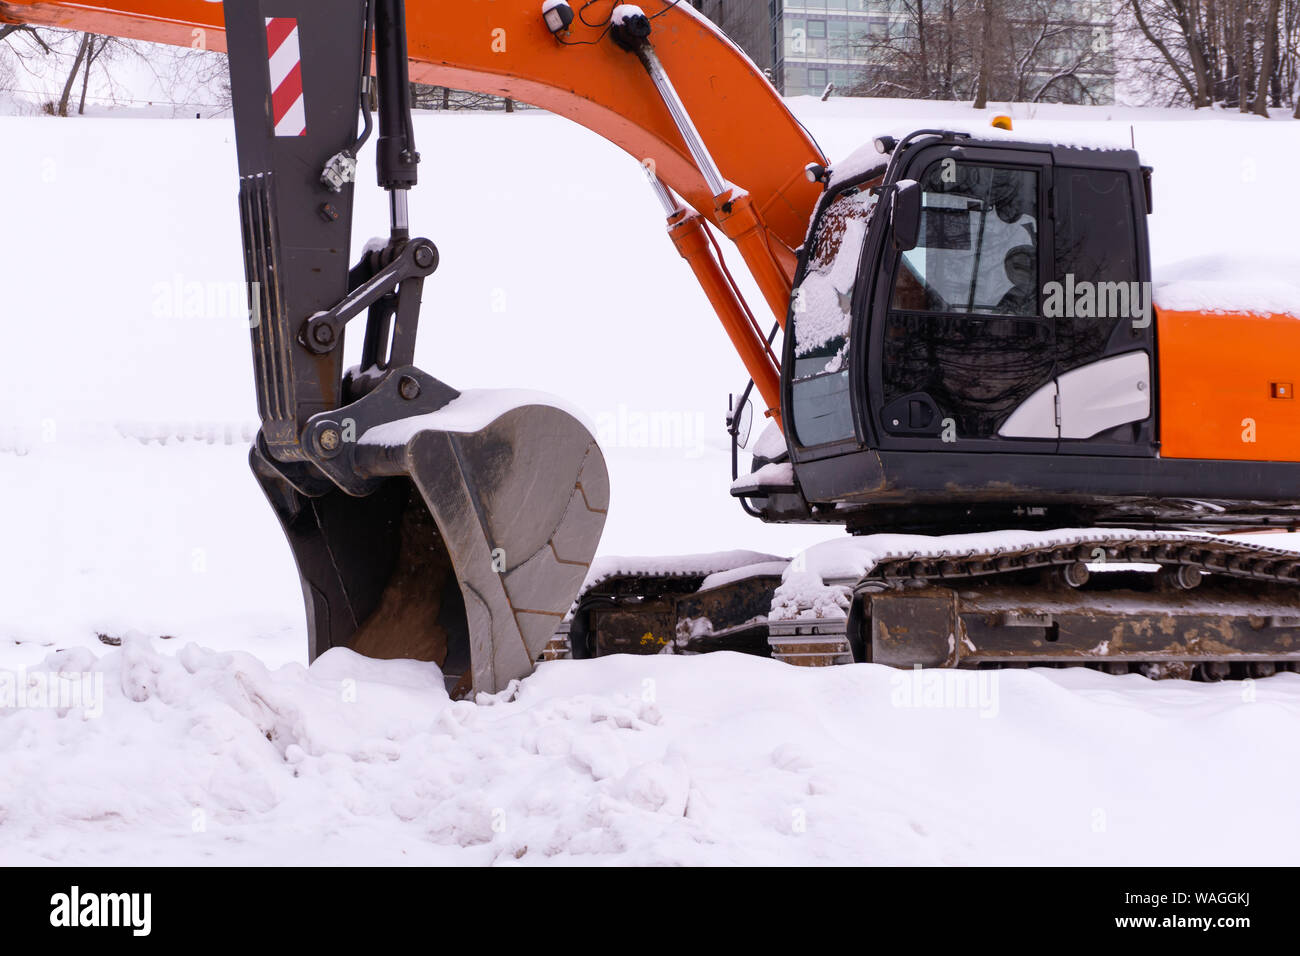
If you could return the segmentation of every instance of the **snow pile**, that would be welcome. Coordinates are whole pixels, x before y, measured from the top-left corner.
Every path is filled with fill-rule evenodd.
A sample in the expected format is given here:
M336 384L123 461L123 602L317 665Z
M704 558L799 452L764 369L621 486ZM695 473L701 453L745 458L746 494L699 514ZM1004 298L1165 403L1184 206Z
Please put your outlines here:
M590 567L580 593L584 593L605 580L623 575L639 574L666 577L705 577L762 564L785 560L776 555L746 550L733 550L699 554L660 556L623 556L611 555L597 557Z
M889 160L889 156L880 152L875 146L876 136L867 135L863 145L859 146L842 159L835 161L830 170L831 174L827 183L827 192L833 191L845 182L886 166Z
M774 592L769 621L786 621L844 620L851 605L853 585L878 561L879 539L902 537L891 535L860 536L840 536L817 544L796 554L783 574L782 583Z
M758 438L749 449L754 458L772 462L788 457L788 445L785 437L779 425L774 421L769 421Z
M782 558L746 565L729 570L716 572L706 577L701 585L700 590L706 590L722 586L744 578L763 576L781 576L788 566L790 560Z
M632 4L618 4L613 10L609 21L615 25L622 25L627 19L635 17L645 17L644 11L639 6Z
M1153 297L1158 308L1171 311L1197 311L1211 313L1251 313L1265 315L1287 315L1300 318L1300 277L1295 256L1221 255L1188 258L1160 268L1154 276Z
M442 408L433 412L388 422L369 429L359 438L359 445L402 446L421 431L428 430L467 433L480 431L514 408L536 405L554 407L569 414L584 425L592 435L596 434L595 424L583 411L559 396L528 389L471 389L465 391Z
M903 672L869 664L810 670L737 654L608 658L549 664L508 692L473 703L448 701L433 665L370 661L336 649L308 669L292 664L271 671L248 655L184 647L173 656L131 640L97 660L82 650L50 655L44 668L101 676L104 712L96 720L50 708L0 709L0 860L7 864L521 864L1085 864L1288 863L1300 853L1300 831L1280 826L1268 840L1189 841L1209 807L1231 807L1242 819L1289 820L1300 775L1300 737L1275 730L1300 722L1300 678L1289 673L1262 681L1208 685L1107 676L1085 671Z
M852 586L828 583L819 574L809 571L796 571L788 568L783 575L782 584L775 590L768 620L776 621L842 620L846 618L852 602Z
M732 484L730 489L733 495L756 493L760 493L774 489L779 490L796 488L796 482L793 464L787 460L782 462L769 462L749 474L739 476Z

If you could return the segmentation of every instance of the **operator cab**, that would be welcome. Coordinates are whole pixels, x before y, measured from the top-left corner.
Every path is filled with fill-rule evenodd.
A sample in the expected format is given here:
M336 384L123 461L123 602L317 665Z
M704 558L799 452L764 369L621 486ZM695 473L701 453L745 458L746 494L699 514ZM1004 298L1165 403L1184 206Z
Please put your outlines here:
M1083 479L1127 461L1149 471L1156 454L1155 341L1146 222L1150 176L1133 150L1083 148L976 138L953 132L924 131L905 138L877 168L829 180L801 254L785 336L782 386L790 448L801 494L771 497L766 516L785 521L805 507L808 520L846 520L852 530L926 530L960 514L967 526L986 514L989 527L1092 519L1105 489ZM1115 487L1134 488L1132 470Z

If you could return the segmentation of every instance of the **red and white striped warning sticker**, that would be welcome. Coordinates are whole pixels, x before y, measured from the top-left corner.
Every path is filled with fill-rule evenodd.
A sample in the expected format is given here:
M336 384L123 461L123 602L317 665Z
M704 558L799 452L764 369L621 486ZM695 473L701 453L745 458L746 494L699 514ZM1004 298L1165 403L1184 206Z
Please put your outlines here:
M265 19L266 24L272 98L272 109L276 136L302 136L306 134L306 127L298 23L295 18L273 17Z

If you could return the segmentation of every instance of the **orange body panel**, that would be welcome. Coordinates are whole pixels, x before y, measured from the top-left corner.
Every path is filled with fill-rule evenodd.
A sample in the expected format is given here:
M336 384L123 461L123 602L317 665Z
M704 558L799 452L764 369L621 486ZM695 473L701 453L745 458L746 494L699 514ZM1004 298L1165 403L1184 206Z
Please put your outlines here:
M1300 400L1294 396L1294 387L1300 383L1300 318L1284 315L1228 314L1158 310L1160 441L1163 458L1300 462Z

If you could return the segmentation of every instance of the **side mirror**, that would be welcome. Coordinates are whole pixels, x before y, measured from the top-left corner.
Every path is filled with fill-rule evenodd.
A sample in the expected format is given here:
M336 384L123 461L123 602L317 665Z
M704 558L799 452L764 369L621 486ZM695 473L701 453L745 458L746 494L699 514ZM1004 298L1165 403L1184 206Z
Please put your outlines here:
M738 408L735 395L728 395L728 409L726 417L727 431L731 438L730 452L732 481L738 480L739 475L739 451L747 445L752 427L752 405L748 397L753 386L752 379L741 394Z
M727 429L733 440L733 450L746 447L749 439L752 427L752 402L748 400L749 388L741 396L741 407L736 407L736 399L734 395L729 395L728 410L726 418Z
M909 251L918 245L922 210L922 190L920 184L913 180L902 180L895 185L891 205L891 229L895 248L901 252Z
M753 411L752 401L747 400L737 413L738 419L736 424L737 432L737 443L740 448L746 448L752 431Z

